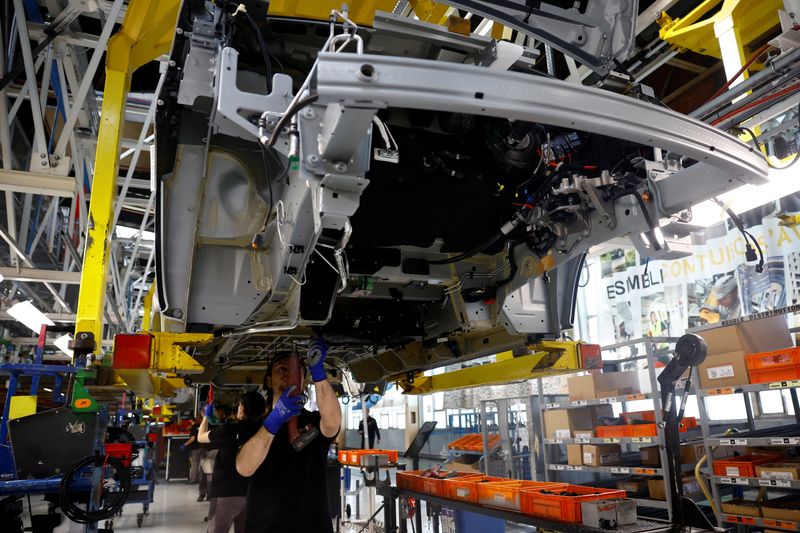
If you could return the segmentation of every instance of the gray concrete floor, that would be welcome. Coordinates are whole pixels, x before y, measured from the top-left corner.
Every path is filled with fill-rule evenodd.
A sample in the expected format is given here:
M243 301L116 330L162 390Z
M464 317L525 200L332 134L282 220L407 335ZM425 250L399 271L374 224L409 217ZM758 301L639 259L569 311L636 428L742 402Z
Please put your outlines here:
M122 516L115 517L113 521L113 531L120 533L129 532L152 533L192 533L206 531L207 524L204 520L208 511L208 502L197 502L198 489L197 484L189 484L184 481L170 481L159 480L155 490L154 503L150 504L149 515L144 517L141 527L137 527L137 514L142 513L143 509L141 504L128 504L124 506ZM346 496L346 501L352 508L351 523L345 523L341 529L341 533L370 533L370 528L363 529L369 514L370 492L362 488L357 495ZM65 520L63 524L56 529L55 533L75 533L84 531L83 527ZM38 497L31 497L34 514L46 513L47 504ZM423 518L423 530L416 533L429 533L433 531L433 525L427 517L424 505L421 510ZM519 533L533 530L532 528L507 524L506 533ZM28 506L26 499L23 517L26 526L30 525ZM382 527L383 515L382 511L377 515L379 526L374 531L383 531ZM363 487L361 476L354 472L352 486L354 490L357 479ZM382 498L375 497L374 510L378 509L382 503ZM356 499L358 499L360 512L359 519L355 517Z

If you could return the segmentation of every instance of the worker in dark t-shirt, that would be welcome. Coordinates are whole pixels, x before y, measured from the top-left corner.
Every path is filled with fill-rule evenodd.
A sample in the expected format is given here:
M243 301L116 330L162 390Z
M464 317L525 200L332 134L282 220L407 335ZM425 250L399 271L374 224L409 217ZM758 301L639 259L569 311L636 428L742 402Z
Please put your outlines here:
M227 533L233 524L235 533L243 533L245 529L245 510L248 479L241 476L236 469L236 456L240 447L261 427L266 404L264 398L256 392L248 392L241 396L237 407L236 420L208 429L208 417L214 412L207 407L207 415L200 427L197 442L208 443L208 449L218 449L216 457L208 495L210 500L208 533Z
M366 409L367 420L368 436L369 449L374 449L376 435L378 444L380 443L381 437L377 422L370 414L370 410ZM365 443L363 427L363 420L359 422L358 431L361 437L361 449L365 448Z
M321 341L321 357L308 369L314 384L318 412L311 412L302 408L305 399L302 395L290 396L295 388L289 384L289 353L280 353L269 363L264 385L267 395L268 414L262 427L239 451L236 462L238 473L250 479L247 497L246 532L251 533L329 533L333 531L327 498L326 461L330 443L339 431L341 420L340 406L323 367L327 346ZM289 444L287 422L296 415L301 428L309 423L320 432L305 448L298 452Z

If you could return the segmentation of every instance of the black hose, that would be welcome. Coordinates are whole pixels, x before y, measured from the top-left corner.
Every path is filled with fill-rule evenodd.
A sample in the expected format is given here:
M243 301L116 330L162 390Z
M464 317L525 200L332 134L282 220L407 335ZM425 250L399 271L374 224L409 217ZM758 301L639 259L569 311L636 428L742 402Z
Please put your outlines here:
M287 122L302 108L314 102L318 99L319 95L315 93L297 101L294 105L287 109L283 114L276 125L267 143L267 147L273 147L281 133L282 129L286 126Z
M509 275L505 278L491 285L484 287L476 287L465 289L461 292L462 299L468 303L472 303L496 297L498 289L510 283L515 277L518 270L518 266L514 257L514 252L517 246L523 242L519 241L512 241L509 246L509 250L508 257L510 269Z
M61 508L65 515L74 522L84 524L97 522L113 517L126 502L130 493L130 486L131 482L129 469L113 456L95 455L81 460L71 466L63 476L59 491ZM88 511L89 503L87 503L87 509L82 509L72 501L69 487L73 477L86 467L97 468L104 468L110 465L115 472L115 478L119 483L119 491L112 493L104 492L104 494L111 494L111 497L105 498L105 502L110 504L93 511ZM100 490L106 491L101 483Z
M434 260L426 260L427 263L431 265L441 265L454 263L471 257L485 250L497 242L500 238L504 236L503 232L498 232L489 239L471 250L446 259Z

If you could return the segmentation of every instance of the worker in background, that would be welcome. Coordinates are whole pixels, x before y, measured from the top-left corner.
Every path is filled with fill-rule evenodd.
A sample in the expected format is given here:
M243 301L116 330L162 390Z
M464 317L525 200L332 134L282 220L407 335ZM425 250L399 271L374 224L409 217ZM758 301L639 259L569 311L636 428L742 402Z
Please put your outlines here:
M203 416L198 416L190 428L189 435L189 439L179 448L188 453L189 463L189 483L195 483L200 481L202 473L200 466L200 461L202 453L202 449L197 442L197 437L200 426L203 420Z
M721 321L739 317L741 313L741 303L739 299L737 282L734 274L728 274L717 280L712 288L712 291L717 300L718 307L718 311Z
M197 443L201 451L199 464L200 468L200 474L199 491L197 501L201 502L209 499L208 491L213 471L217 453L217 449L211 449L207 444ZM209 425L217 425L226 418L226 408L221 404L216 402L205 406L205 415L200 425L207 420Z
M249 392L241 395L237 408L235 418L213 428L209 428L209 418L213 413L211 406L206 406L206 415L199 429L198 442L207 443L209 448L218 450L214 463L214 467L208 494L210 501L208 533L227 533L233 524L235 533L243 533L245 529L245 509L248 480L237 473L236 464L236 456L239 449L261 426L266 405L264 398L256 392Z
M377 436L377 442L380 443L381 438L379 429L376 420L370 416L370 410L366 408L368 435L369 449L374 449L375 439ZM361 437L361 449L365 448L363 425L363 420L359 422L358 431Z
M341 422L341 409L323 366L328 347L322 343L321 356L308 370L314 383L315 398L319 411L311 412L303 409L304 395L290 396L295 388L289 384L289 352L280 353L269 363L263 386L267 392L267 415L261 428L239 451L236 462L238 473L251 479L247 494L246 532L251 533L333 533L329 509L326 478L326 459L331 441L338 434ZM298 452L290 445L286 423L296 415L299 428L311 423L320 433L304 448ZM303 379L308 374L303 364Z

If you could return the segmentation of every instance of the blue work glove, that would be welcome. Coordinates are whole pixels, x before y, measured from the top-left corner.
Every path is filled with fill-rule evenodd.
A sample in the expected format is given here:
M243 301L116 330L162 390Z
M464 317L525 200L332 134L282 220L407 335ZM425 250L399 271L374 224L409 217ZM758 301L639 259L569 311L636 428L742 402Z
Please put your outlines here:
M309 343L308 352L308 359L315 362L309 365L309 369L313 382L319 382L327 379L327 374L324 369L323 364L328 352L328 346L326 342L323 338L316 338Z
M183 451L185 450L185 446L187 445L183 444L180 446L180 450Z
M206 405L204 412L204 416L209 419L213 418L214 412L214 408L213 404L210 403Z
M306 399L305 395L300 394L295 396L290 397L290 395L297 387L293 385L288 389L284 391L273 409L264 421L263 425L267 431L273 435L276 435L282 426L290 419L296 416L301 412Z

